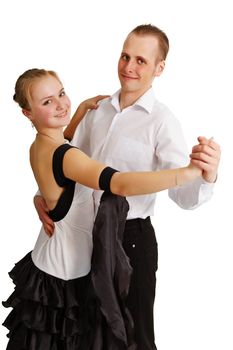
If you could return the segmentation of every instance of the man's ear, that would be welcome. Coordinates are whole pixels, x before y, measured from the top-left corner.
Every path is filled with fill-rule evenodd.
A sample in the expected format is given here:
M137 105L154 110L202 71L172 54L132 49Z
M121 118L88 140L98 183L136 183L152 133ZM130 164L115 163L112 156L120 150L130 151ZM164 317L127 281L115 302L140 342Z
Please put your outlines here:
M155 73L155 77L157 77L161 75L165 67L165 60L161 60L163 61L158 62L156 66Z

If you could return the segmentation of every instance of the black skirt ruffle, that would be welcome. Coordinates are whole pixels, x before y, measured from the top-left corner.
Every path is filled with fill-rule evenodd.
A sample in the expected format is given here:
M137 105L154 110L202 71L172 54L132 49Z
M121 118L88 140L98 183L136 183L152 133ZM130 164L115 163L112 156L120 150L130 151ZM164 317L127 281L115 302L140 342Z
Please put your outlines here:
M9 274L15 285L15 289L7 301L3 302L4 307L12 307L13 309L4 322L3 325L9 329L8 337L10 338L8 343L7 350L43 350L47 349L56 350L84 350L93 349L93 345L96 329L95 325L101 317L99 313L99 306L93 290L90 274L83 277L67 281L54 277L38 269L33 263L31 257L31 253L28 253L23 259L18 262Z
M138 347L134 341L134 324L126 303L131 278L132 268L122 246L124 227L129 207L125 198L107 193L103 193L93 229L93 252L91 273L83 277L67 281L52 276L38 269L33 263L30 252L17 263L9 274L15 285L15 290L7 301L3 302L4 306L13 308L3 324L9 331L8 335L9 339L7 350L134 350Z

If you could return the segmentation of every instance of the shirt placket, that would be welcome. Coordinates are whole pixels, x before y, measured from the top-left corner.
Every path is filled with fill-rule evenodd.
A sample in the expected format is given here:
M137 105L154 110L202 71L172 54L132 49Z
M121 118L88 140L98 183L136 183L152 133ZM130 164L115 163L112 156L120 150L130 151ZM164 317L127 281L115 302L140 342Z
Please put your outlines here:
M123 112L119 112L117 113L116 113L109 128L103 144L103 146L100 154L102 159L103 155L104 157L105 151L106 149L108 153L109 151L109 149L108 149L112 134L114 130L115 129L120 117L121 117L122 113Z

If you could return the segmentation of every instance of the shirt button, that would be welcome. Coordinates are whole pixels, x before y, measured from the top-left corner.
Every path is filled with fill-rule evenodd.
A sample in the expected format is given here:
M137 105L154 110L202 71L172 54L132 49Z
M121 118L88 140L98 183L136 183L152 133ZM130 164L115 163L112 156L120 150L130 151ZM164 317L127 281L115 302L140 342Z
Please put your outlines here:
M135 244L133 244L132 247L135 248Z

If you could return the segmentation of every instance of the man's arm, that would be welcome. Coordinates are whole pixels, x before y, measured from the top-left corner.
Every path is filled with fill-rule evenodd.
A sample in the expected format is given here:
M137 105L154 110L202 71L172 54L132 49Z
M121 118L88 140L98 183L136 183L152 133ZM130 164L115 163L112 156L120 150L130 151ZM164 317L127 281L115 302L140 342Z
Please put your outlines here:
M213 193L213 189L214 185L213 182L216 178L216 174L219 161L215 158L220 158L219 151L210 151L209 146L199 143L199 145L194 146L192 152L192 160L199 162L199 167L202 167L204 177L184 186L175 188L168 191L170 198L183 209L193 209L210 199ZM156 136L157 144L156 151L156 155L158 159L158 168L163 169L174 168L187 165L189 161L187 146L184 137L179 121L172 115L166 115ZM202 138L202 143L207 143L206 138ZM204 165L202 158L206 161Z
M45 201L41 195L36 194L34 197L34 205L37 211L39 218L41 221L43 225L45 231L47 235L51 237L53 235L54 231L54 223L50 218L48 215L49 208L47 206Z
M170 198L174 200L179 206L185 209L193 209L210 199L213 193L213 187L216 180L221 153L219 145L212 139L208 139L204 137L198 137L199 144L194 146L192 149L192 152L190 156L192 163L197 166L202 170L202 177L201 179L180 188L173 189L169 190L169 194Z
M110 95L99 95L92 98L83 101L78 107L71 120L69 124L64 131L64 135L65 139L70 140L72 139L76 129L79 124L89 109L97 109L98 107L98 102L103 99L109 96Z

